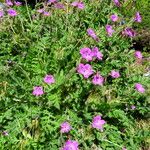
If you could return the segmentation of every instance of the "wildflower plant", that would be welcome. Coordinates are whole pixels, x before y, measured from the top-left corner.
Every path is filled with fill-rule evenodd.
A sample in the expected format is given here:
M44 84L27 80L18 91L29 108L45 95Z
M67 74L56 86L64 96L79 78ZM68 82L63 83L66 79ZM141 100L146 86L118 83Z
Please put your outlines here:
M149 124L148 120L150 83L150 79L143 75L150 64L144 58L150 55L139 49L134 49L132 41L136 34L132 25L142 23L142 14L136 9L131 18L122 14L126 2L120 0L102 1L86 1L64 1L50 0L46 2L38 3L33 10L26 4L21 4L16 1L7 1L8 8L6 11L0 10L0 56L1 60L0 65L0 128L0 150L13 149L39 149L44 150L48 149L53 150L77 150L112 149L116 150L127 149L136 150L142 148L148 149L148 128Z

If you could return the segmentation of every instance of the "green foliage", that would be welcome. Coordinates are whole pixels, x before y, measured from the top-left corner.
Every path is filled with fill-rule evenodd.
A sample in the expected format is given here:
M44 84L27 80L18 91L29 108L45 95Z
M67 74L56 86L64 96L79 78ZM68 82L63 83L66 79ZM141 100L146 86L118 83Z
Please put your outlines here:
M53 7L47 7L47 10L51 12L51 16L43 16L36 11L39 7L34 10L24 7L14 7L17 11L19 15L15 17L11 17L7 15L0 19L0 59L1 57L0 67L0 130L2 134L0 134L0 149L3 150L9 149L10 150L20 149L24 150L56 150L63 146L67 139L77 140L81 150L94 150L98 149L111 150L120 150L124 147L130 150L148 149L149 135L147 115L149 111L149 104L150 82L148 77L143 76L150 62L139 62L135 60L134 51L132 48L132 39L122 36L121 33L124 28L133 26L132 18L126 20L125 24L121 26L121 21L125 19L123 10L114 6L110 1L102 1L94 0L85 2L86 7L82 10L73 8L69 4L64 2L66 9L57 9ZM98 46L104 57L102 61L94 61L90 62L95 72L99 71L105 78L105 82L103 86L96 86L91 83L92 78L85 79L77 73L76 69L79 63L86 63L86 61L82 60L79 52L82 47L92 47ZM91 127L93 117L97 115L101 115L106 122L103 133ZM71 122L72 130L67 134L60 134L60 124L65 121ZM100 39L100 43L95 41L86 34L87 28L93 28ZM44 89L44 94L40 97L32 95L33 86L42 86ZM113 24L115 32L111 38L107 36L105 29L105 24ZM43 82L43 79L46 74L52 74L55 78L55 83L50 85ZM138 93L134 87L134 83L140 83L145 86L146 91L144 94ZM118 70L121 74L121 78L112 79L109 74L112 69ZM112 13L117 13L120 19L118 23L112 23L109 18ZM4 137L3 131L7 131L9 135ZM132 105L136 106L135 110L130 109ZM142 126L139 120L142 120ZM143 122L146 123L143 127Z

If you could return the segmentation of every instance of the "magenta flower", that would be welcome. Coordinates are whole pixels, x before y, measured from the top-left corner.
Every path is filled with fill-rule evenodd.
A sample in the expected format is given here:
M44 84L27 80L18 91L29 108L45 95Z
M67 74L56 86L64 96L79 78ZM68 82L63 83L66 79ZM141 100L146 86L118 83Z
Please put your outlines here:
M118 16L114 14L110 16L110 19L114 22L116 22L118 20Z
M6 5L11 6L13 6L13 4L11 0L6 0Z
M102 60L103 56L103 54L99 51L98 47L93 47L92 49L92 53L93 57L94 57L99 60Z
M112 70L110 74L112 78L119 78L120 77L120 73L118 71Z
M142 57L143 57L141 52L139 51L135 51L135 53L134 54L137 59L142 59Z
M43 89L43 87L39 86L35 86L33 89L33 90L32 94L36 96L40 96L44 94Z
M135 22L140 22L138 23L142 22L142 18L139 12L136 12L134 19Z
M126 28L123 32L124 35L131 37L135 37L136 35L135 31L131 28Z
M64 122L61 124L61 128L60 132L63 133L68 133L71 129L71 127L69 123L68 122Z
M77 71L78 73L83 75L85 79L86 78L90 78L88 77L90 76L93 74L93 70L91 66L92 65L86 64L85 65L81 63L82 64L79 64L78 68L77 66Z
M9 16L17 16L17 14L16 10L12 9L8 9L7 11Z
M55 82L55 80L53 75L46 75L44 78L44 82L48 84L56 83Z
M77 141L72 140L68 140L64 145L62 149L61 147L61 150L79 150L78 145L79 145Z
M92 61L92 57L93 55L91 49L87 47L83 48L80 50L80 53L83 59L86 59L88 61Z
M4 16L4 13L1 9L0 12L0 18Z
M94 117L92 123L92 127L97 129L101 131L103 131L103 125L107 122L104 120L102 120L100 115L98 115Z
M88 35L92 37L94 40L98 41L99 40L96 34L93 29L90 28L88 29L87 30Z
M94 85L103 85L104 81L104 78L98 73L95 75L94 76L92 82Z
M45 16L50 16L51 15L50 12L44 11L43 14Z
M112 36L112 34L114 31L111 25L106 25L106 31L108 35L108 36Z
M120 7L120 3L119 0L113 0L114 4L118 7Z
M71 3L72 6L77 7L80 9L84 9L85 6L83 2L79 2L75 1Z
M143 93L145 92L145 90L143 86L139 83L136 83L135 86L135 88L138 92Z
M22 3L18 1L14 1L14 4L17 6L21 6L22 4Z

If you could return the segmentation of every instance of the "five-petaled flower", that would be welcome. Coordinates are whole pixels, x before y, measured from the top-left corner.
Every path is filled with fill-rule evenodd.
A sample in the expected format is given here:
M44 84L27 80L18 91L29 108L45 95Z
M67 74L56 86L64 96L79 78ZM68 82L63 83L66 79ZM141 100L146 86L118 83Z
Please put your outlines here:
M94 39L94 40L99 41L99 39L96 34L94 30L90 28L88 29L87 30L88 35Z
M104 120L102 120L100 115L98 115L94 117L92 123L92 127L97 129L101 131L103 131L103 125L107 122Z
M44 82L48 84L56 83L55 82L55 80L53 75L46 75L44 78Z
M75 1L71 3L71 5L80 9L84 9L85 6L83 2L82 2Z
M8 9L7 11L9 16L17 16L17 14L16 10L12 9Z
M118 71L112 70L110 74L112 78L119 78L120 77L120 73Z
M137 59L142 59L143 56L142 55L141 51L135 51L135 53L134 54Z
M103 85L104 81L104 77L102 77L98 72L97 74L93 76L92 84L93 83L95 85Z
M93 70L90 64L85 64L85 65L81 63L80 63L77 68L77 71L78 73L83 75L85 79L86 78L90 78L88 77L91 76L93 74Z
M43 87L41 86L35 86L33 89L33 90L32 94L36 96L40 96L44 94Z
M62 149L61 147L61 150L79 150L78 145L79 145L77 141L72 140L68 140L64 145Z
M71 129L71 127L69 123L68 122L64 122L61 124L61 128L60 132L63 133L68 133Z
M135 22L140 22L138 23L142 22L142 18L139 12L136 12L134 19Z
M106 25L106 31L108 35L108 36L112 36L112 35L114 31L111 25Z
M137 83L135 84L135 88L138 92L143 93L145 92L145 90L143 86L141 85L143 84Z

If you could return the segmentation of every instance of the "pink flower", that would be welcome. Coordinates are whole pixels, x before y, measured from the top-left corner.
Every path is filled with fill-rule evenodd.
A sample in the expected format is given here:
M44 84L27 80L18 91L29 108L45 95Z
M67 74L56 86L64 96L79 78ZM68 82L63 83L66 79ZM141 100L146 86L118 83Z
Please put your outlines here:
M125 148L125 147L121 149L123 150L128 150Z
M43 7L42 9L38 9L37 12L39 13L43 13L44 11Z
M114 4L118 7L120 7L120 3L119 0L113 0Z
M21 6L22 4L22 3L18 1L14 1L14 4L17 6Z
M17 16L17 14L16 10L12 9L8 9L7 11L9 16Z
M45 16L50 16L51 15L50 12L44 11L43 14Z
M91 49L87 47L83 48L80 50L80 53L83 59L87 59L85 60L90 61L92 60L92 55L93 57Z
M13 6L13 2L12 4L11 0L6 0L6 4L9 6Z
M131 108L132 110L136 109L136 106L132 105Z
M100 115L98 115L94 117L92 123L92 127L97 129L103 131L103 125L106 123L105 120L102 120Z
M60 9L64 9L66 7L61 3L56 3L54 6L55 8Z
M43 89L43 87L39 86L35 86L33 89L33 90L32 94L36 96L39 96L44 94Z
M79 145L77 141L72 140L68 140L64 145L62 149L60 150L79 150L78 145Z
M55 82L55 80L53 75L46 75L44 78L44 82L48 84L56 83Z
M110 74L112 78L119 78L120 77L120 73L118 71L112 70Z
M56 3L58 1L56 0L48 0L48 3Z
M98 73L95 75L94 76L92 82L94 85L103 85L104 81L104 78Z
M114 22L116 22L118 20L118 16L114 14L110 16L110 19Z
M84 9L84 7L85 7L83 2L78 2L78 6L76 6L80 9Z
M88 35L92 37L94 40L98 41L99 40L96 34L93 29L90 28L88 29L87 30Z
M135 88L138 92L143 93L145 92L145 90L143 86L139 83L136 83L135 86Z
M92 53L93 57L97 58L98 60L102 60L103 56L103 54L99 51L98 47L93 47L92 49Z
M79 64L78 68L77 66L77 71L78 73L83 75L85 79L86 78L90 78L88 77L90 76L93 74L93 70L91 66L92 65L86 64L85 65L81 63L82 64Z
M60 132L63 133L68 133L71 129L71 127L69 123L67 122L65 122L61 124L61 128Z
M135 31L131 28L126 28L123 32L123 34L130 37L134 37L136 35Z
M134 19L135 22L140 22L138 23L142 22L142 18L139 12L136 12Z
M111 25L106 25L106 31L108 35L108 36L112 36L112 34L114 31Z
M4 13L1 9L0 12L0 18L4 16Z
M75 1L71 3L72 6L77 7L80 9L84 9L85 6L83 2L79 2Z
M143 57L141 52L139 51L135 51L135 53L134 54L137 59L142 59L142 57Z

